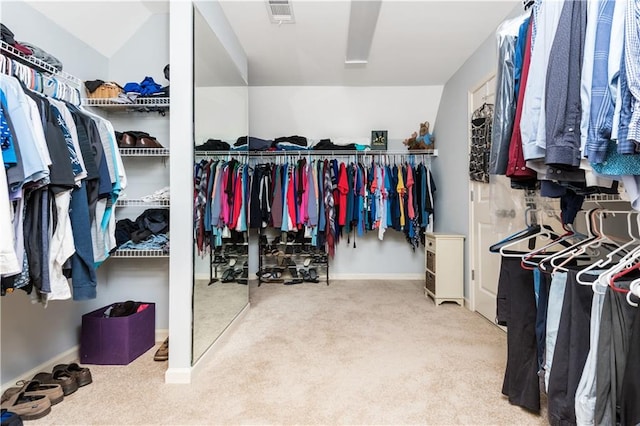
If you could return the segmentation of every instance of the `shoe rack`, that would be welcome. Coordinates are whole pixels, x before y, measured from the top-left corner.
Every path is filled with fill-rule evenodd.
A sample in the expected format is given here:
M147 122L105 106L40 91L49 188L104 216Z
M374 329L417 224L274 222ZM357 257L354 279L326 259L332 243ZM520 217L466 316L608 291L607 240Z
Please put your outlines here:
M268 231L259 236L259 268L257 273L259 286L263 283L277 283L288 285L325 282L329 286L329 265L327 253L311 245L311 238L306 238L298 232L283 232L278 234Z
M170 153L168 146L168 114L170 106L170 98L137 98L134 102L119 98L82 98L82 105L86 107L93 107L102 110L113 124L116 131L142 130L156 136L162 147L128 147L119 149L127 176L128 185L124 192L128 196L119 198L116 203L118 219L127 217L133 220L146 209L153 208L170 208L169 199L154 199L143 195L152 194L163 179L165 183L161 186L168 186L168 160ZM162 250L118 249L109 258L169 258L169 252ZM153 171L148 177L144 171ZM133 196L129 197L130 192Z
M248 278L249 244L246 240L245 233L237 233L241 238L222 238L222 245L210 250L209 266L210 276L209 285L219 282L226 283L236 283L246 285L248 284Z

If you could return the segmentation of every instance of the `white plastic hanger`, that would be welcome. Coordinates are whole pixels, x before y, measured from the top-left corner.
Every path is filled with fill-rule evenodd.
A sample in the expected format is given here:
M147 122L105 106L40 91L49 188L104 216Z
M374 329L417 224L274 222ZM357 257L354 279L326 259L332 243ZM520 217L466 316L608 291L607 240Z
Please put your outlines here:
M583 280L584 274L592 270L605 267L611 264L615 256L631 248L631 247L640 243L640 235L637 238L632 231L632 221L631 221L633 214L635 214L639 233L640 234L640 216L635 212L628 211L630 212L626 212L627 216L628 234L630 238L630 241L618 247L611 252L607 254L605 258L599 260L579 271L576 275L576 280L579 284L586 285L592 285L592 282Z
M599 228L596 232L594 227L591 230L600 235L596 238L585 242L565 256L560 256L550 260L550 264L554 267L553 271L567 271L566 265L573 260L580 256L587 254L587 249L601 247L606 243L618 246L620 245L604 233L603 219L604 213L609 213L600 209L595 212L598 217ZM595 223L595 222L592 223L592 227Z
M515 246L522 243L523 241L527 241L535 238L539 238L543 240L552 240L555 235L553 231L543 226L542 225L537 233L531 235L527 235L523 238L519 238L500 247L499 252L501 256L508 257L517 257L521 258L524 254L521 252L516 252L508 253L506 250L511 247ZM529 211L533 212L534 210Z
M638 307L638 303L632 301L631 298L633 296L640 298L640 279L635 279L630 285L629 291L626 295L626 299L628 304L632 306L637 308Z
M578 248L587 242L596 238L598 236L593 232L592 217L596 210L597 209L592 209L584 212L585 216L585 223L587 231L587 234L585 238L566 248L556 253L549 255L540 261L538 265L539 269L547 273L552 272L553 266L552 268L551 263L554 259L564 257Z

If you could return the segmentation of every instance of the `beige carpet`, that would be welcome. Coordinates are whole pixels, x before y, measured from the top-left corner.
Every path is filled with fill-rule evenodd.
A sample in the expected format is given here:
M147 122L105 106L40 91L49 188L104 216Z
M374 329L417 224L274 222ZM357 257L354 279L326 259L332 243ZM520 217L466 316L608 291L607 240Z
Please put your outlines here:
M166 364L152 362L153 349L128 366L119 367L91 366L95 381L55 406L49 416L30 424L124 424L128 425L155 424L404 424L531 425L546 424L545 418L532 415L508 403L500 392L506 349L506 335L484 319L456 305L434 306L433 302L424 298L420 282L384 282L334 281L329 287L319 284L288 286L270 284L251 288L251 309L233 335L208 361L191 385L165 385L162 380Z
M193 350L194 360L198 360L202 355L246 305L248 297L248 286L233 282L225 283L218 281L210 285L208 280L196 279L194 284L193 323Z

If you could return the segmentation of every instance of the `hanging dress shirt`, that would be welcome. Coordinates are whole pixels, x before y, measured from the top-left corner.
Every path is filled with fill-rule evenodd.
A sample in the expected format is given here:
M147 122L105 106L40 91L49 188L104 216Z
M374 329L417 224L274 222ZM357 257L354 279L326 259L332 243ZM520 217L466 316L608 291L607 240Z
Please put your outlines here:
M627 81L629 89L633 97L632 102L632 113L629 124L628 139L635 142L636 144L640 144L640 61L637 59L640 58L640 2L633 0L628 0L625 24L625 61Z
M11 220L12 214L12 208L10 203L7 183L5 173L0 172L0 234L3 236L0 240L0 275L12 275L20 272L23 266L18 263L18 259L14 250L13 239L14 233ZM0 164L3 159L3 150L0 150Z
M530 67L523 104L523 111L522 115L525 119L520 124L523 146L523 150L525 161L545 157L546 138L545 129L545 103L547 71L550 53L560 17L564 2L556 1L545 1L540 4L540 10L537 19L537 33L532 52Z
M590 113L591 91L593 71L593 65L595 49L595 41L599 10L599 0L586 0L587 14L587 23L585 33L584 48L581 78L581 105L582 111L580 128L581 144L581 152L584 158L586 154L586 147L589 125Z
M581 102L580 94L582 54L586 27L586 3L581 1L568 1L564 4L550 55L547 77L545 120L546 124L546 149L545 162L549 165L560 165L574 167L578 167L581 159L580 140Z
M596 34L591 96L591 107L586 154L592 164L599 164L605 161L608 142L610 140L614 106L609 84L609 55L612 23L615 6L615 0L602 0L600 4Z

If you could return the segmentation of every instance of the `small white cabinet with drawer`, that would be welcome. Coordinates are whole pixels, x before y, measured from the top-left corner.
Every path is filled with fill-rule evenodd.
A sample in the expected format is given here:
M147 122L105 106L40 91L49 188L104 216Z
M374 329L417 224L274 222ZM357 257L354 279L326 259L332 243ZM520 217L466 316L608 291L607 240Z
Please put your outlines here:
M464 246L464 236L438 233L427 233L425 243L426 248L425 261L426 265L425 280L425 296L431 297L437 305L447 301L458 303L461 307L464 301L463 276L464 264L463 260Z

